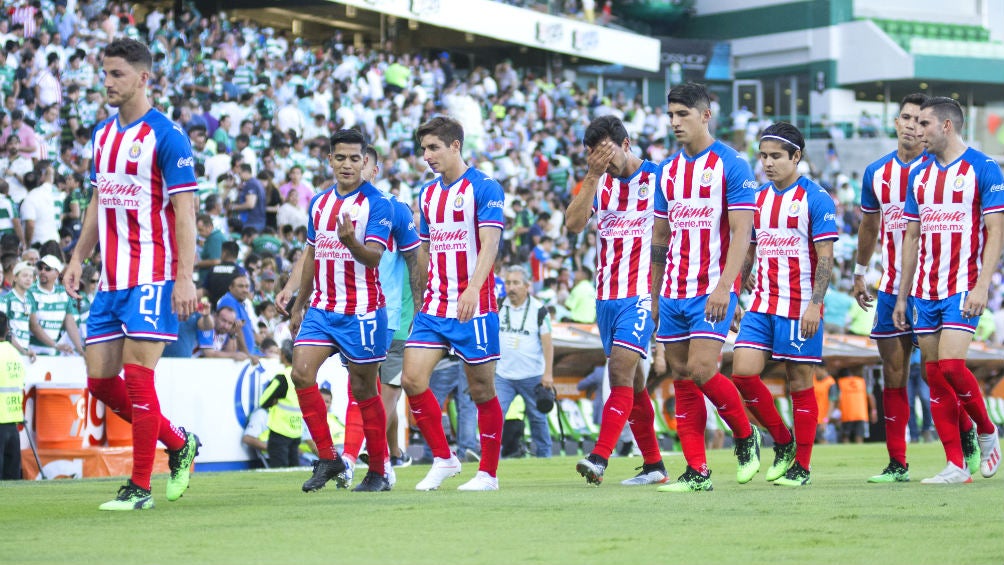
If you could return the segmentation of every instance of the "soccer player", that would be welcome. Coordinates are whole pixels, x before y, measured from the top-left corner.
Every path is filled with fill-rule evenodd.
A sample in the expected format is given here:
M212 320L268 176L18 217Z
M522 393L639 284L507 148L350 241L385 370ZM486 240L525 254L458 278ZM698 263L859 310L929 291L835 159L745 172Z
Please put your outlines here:
M340 130L331 136L329 160L337 179L336 184L314 197L309 207L307 240L298 295L291 311L290 331L295 336L292 376L302 414L318 452L312 475L301 487L304 492L317 491L333 478L342 486L347 486L346 466L333 445L327 417L327 410L317 386L317 371L326 360L337 352L347 367L350 385L362 416L364 435L371 449L367 474L354 490L374 492L391 490L384 468L386 453L386 416L377 386L379 363L386 358L387 321L384 296L378 279L378 267L389 238L394 214L390 202L371 184L362 179L366 142L358 130Z
M196 435L174 427L161 413L153 373L167 341L176 339L179 320L186 320L198 305L192 276L195 256L195 199L196 181L193 156L187 136L162 113L152 108L145 89L153 67L150 49L136 40L123 38L112 41L104 50L103 69L108 103L119 112L96 126L92 135L93 156L90 177L95 189L78 241L63 277L68 293L77 300L83 262L99 242L102 255L101 285L90 309L85 355L89 392L133 426L133 464L130 480L119 490L116 498L100 506L101 510L133 510L154 508L150 481L158 438L168 449L170 473L167 486L167 500L178 500L188 487L191 467L200 445Z
M904 482L909 480L908 464L906 458L906 431L911 412L907 395L907 383L913 346L913 332L908 319L906 331L893 325L892 312L900 292L902 244L907 222L902 212L907 198L909 173L929 158L918 135L917 124L921 105L928 97L920 92L903 97L894 125L897 135L897 149L871 164L865 169L862 186L861 208L864 215L859 229L857 259L854 274L854 296L861 308L868 310L874 302L877 307L871 337L876 340L883 367L883 402L889 463L881 473L868 479L872 483ZM882 263L885 268L876 300L868 290L864 277L871 259L879 233L882 234ZM960 417L964 448L977 458L978 447L975 429L967 414L962 410ZM912 310L913 300L907 291L907 309Z
M760 136L759 157L769 182L755 192L754 238L749 249L743 271L743 281L747 280L755 262L757 268L750 310L742 319L733 357L733 379L749 410L770 432L775 442L775 458L765 477L776 485L797 486L810 484L810 460L816 429L818 410L814 390L814 365L822 361L823 325L821 321L824 296L830 280L833 262L833 241L837 239L834 201L820 186L799 174L797 169L805 144L801 131L789 123L780 122L767 127ZM784 362L794 410L794 439L775 408L773 396L759 377L770 357Z
M959 403L976 424L980 454L980 472L985 477L994 476L1000 464L1000 446L996 427L989 418L978 381L965 365L966 354L979 319L986 307L991 277L1001 258L1004 229L1004 176L994 160L965 144L960 133L964 125L964 116L958 101L945 97L933 97L920 104L919 137L932 157L910 172L904 214L907 224L903 242L901 288L912 288L912 293L899 293L893 312L894 323L902 332L910 328L909 315L924 360L931 397L931 413L946 453L947 465L939 474L921 481L926 484L969 483L973 471L965 464L959 429ZM908 313L908 296L914 297L912 311Z
M576 470L589 484L600 485L611 454L626 422L630 423L631 430L643 455L643 465L640 473L625 484L650 484L666 482L668 478L654 430L654 410L638 362L646 357L653 330L650 266L654 212L653 196L657 186L658 165L640 159L630 152L630 140L622 122L614 116L603 116L593 120L584 132L583 143L587 150L588 170L578 194L574 196L567 209L565 223L567 230L576 234L583 230L592 215L596 214L599 245L596 270L597 322L608 364L611 391L602 412L600 433L592 453L577 463Z
M428 386L435 366L448 350L463 359L471 396L477 406L481 448L479 470L471 480L457 488L466 491L498 491L497 473L504 417L494 389L495 365L500 356L500 330L494 286L493 269L503 225L503 190L499 184L474 167L468 167L461 153L465 133L460 123L449 117L434 117L418 128L417 135L426 163L439 176L421 188L419 195L421 252L420 269L425 266L428 277L422 309L415 317L411 334L405 346L402 385L408 397L412 414L434 457L431 469L416 486L416 490L435 490L446 479L461 473L461 462L450 450L442 425L440 404Z
M676 401L677 429L688 467L676 482L657 488L668 493L713 490L706 458L704 433L707 419L706 394L733 431L738 462L737 481L742 484L751 481L760 468L760 432L750 424L735 384L717 371L721 350L732 323L740 289L739 275L749 246L754 211L753 190L757 185L748 163L738 153L713 137L708 126L711 117L710 98L703 85L688 83L674 87L668 95L669 114L675 135L684 147L659 165L659 179L655 197L655 218L652 248L653 317L659 325L655 340L664 344L665 356L673 376Z

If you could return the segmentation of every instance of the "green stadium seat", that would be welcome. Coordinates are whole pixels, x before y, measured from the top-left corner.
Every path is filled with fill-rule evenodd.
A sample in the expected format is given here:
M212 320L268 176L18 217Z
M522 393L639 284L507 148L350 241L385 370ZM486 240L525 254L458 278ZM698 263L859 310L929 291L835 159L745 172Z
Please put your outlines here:
M599 427L595 422L593 404L591 399L585 398L580 398L577 402L578 407L583 417L584 423L589 430L592 437L598 437L599 431Z

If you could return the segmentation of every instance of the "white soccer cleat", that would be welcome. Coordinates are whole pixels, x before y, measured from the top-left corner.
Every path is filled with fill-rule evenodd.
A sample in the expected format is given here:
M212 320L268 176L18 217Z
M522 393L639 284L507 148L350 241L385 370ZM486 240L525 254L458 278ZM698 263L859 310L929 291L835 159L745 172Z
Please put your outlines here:
M355 464L352 459L342 454L341 459L345 466L345 471L340 476L341 480L336 482L336 488L343 489L349 489L352 487L354 478L354 470Z
M390 486L394 487L396 483L396 474L389 458L385 460L385 476Z
M1001 456L1000 441L997 432L996 426L992 434L979 434L978 439L980 450L980 471L983 477L989 478L995 475L1001 463Z
M493 477L486 472L482 471L478 471L474 477L469 481L459 486L457 490L464 491L495 491L499 490L498 480L497 477Z
M950 462L949 462L943 471L932 477L921 480L921 484L959 484L972 482L972 477L969 470L961 468Z
M461 471L461 463L455 455L451 454L450 458L446 459L435 457L431 468L423 480L416 485L416 490L425 491L436 490L442 483L446 479L458 475Z

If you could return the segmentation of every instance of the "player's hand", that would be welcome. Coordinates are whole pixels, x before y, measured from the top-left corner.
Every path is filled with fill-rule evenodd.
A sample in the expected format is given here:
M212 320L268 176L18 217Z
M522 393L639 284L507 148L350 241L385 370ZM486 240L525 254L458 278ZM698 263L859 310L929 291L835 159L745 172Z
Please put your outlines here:
M344 211L336 221L337 235L341 243L347 246L356 240L355 228L348 213Z
M589 172L594 175L599 176L605 173L614 155L614 145L610 140L605 140L592 149L587 149L588 154L587 161Z
M894 325L900 330L905 331L909 329L909 325L907 323L907 313L906 311L907 307L906 300L898 298L894 307L892 318Z
M863 310L868 311L874 301L874 297L869 292L863 276L853 276L853 284L852 295Z
M68 295L75 300L79 300L81 298L78 291L80 284L82 269L80 262L72 258L63 271L63 284Z
M977 287L970 291L962 307L962 315L968 318L980 317L987 306L988 300L988 291Z
M803 340L807 340L816 334L820 326L820 305L816 304L810 304L801 318L801 336Z
M304 309L295 303L290 313L289 330L291 335L295 340L303 320L304 314Z
M30 363L34 363L37 359L37 355L34 351L30 349L26 349L26 350L25 356L29 357L28 358Z
M249 356L250 362L251 360L252 365L260 365L260 358L257 356L253 354Z
M466 290L461 295L458 301L458 307L457 318L460 323L465 323L471 320L475 316L480 299L480 290L472 286L468 286Z
M756 277L752 271L747 278L743 282L743 289L748 292L752 292L756 285Z
M184 278L176 280L172 294L172 309L177 315L180 321L186 321L191 314L197 310L198 304L198 300L195 286L193 281L189 278Z
M280 314L289 317L290 313L286 311L285 307L292 297L292 289L288 283L276 296L274 303Z
M706 301L705 316L705 321L713 324L717 324L725 319L730 301L730 294L728 289L721 286L717 285L713 292L709 295Z
M730 328L730 331L738 333L740 328L741 321L745 313L745 311L741 303L737 302Z

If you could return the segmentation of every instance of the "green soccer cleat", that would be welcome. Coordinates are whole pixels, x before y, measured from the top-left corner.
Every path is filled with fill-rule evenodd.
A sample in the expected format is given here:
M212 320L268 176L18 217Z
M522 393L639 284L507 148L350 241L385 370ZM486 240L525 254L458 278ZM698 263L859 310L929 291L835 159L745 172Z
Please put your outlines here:
M908 464L904 465L891 458L886 468L878 475L873 476L868 479L868 483L883 483L906 482L910 481L908 469Z
M751 426L752 432L748 437L735 440L735 445L734 452L737 458L738 463L737 472L737 480L739 484L745 484L752 480L759 470L761 465L760 458L761 436L759 429L755 426Z
M964 459L967 467L970 473L975 473L980 467L980 448L978 440L977 431L975 425L968 431L960 431L960 436Z
M179 449L175 451L168 450L170 475L167 482L166 495L168 501L176 501L184 494L189 485L192 467L195 458L198 454L201 443L196 435L179 428L185 436L185 444Z
M779 486L787 486L791 487L806 486L811 484L810 472L796 461L786 472L783 476L774 481L774 485Z
M674 492L681 493L690 492L713 491L713 486L710 477L710 470L706 476L700 473L689 466L687 466L686 470L675 482L660 486L656 490L660 492Z
M126 511L150 509L154 508L154 501L150 490L144 489L136 485L131 480L125 485L120 488L116 498L99 506L99 510L108 511Z
M774 462L766 472L765 477L767 481L774 481L782 477L795 461L796 448L794 439L786 444L777 444L773 447L775 454Z

